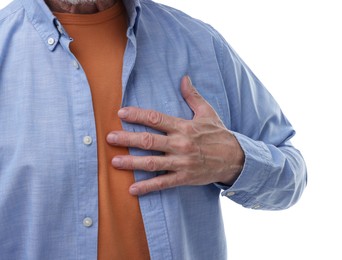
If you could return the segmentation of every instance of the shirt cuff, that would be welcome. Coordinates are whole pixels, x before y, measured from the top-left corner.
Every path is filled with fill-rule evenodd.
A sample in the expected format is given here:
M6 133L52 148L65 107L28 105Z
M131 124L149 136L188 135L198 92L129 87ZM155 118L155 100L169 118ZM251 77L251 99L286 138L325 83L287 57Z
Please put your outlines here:
M265 143L258 141L252 139L239 133L233 132L245 154L245 160L243 168L238 178L233 185L229 186L219 183L214 183L217 187L223 190L222 195L229 198L239 204L247 208L260 209L264 207L257 199L260 194L261 187L262 187L269 177L271 169L270 168L271 155Z

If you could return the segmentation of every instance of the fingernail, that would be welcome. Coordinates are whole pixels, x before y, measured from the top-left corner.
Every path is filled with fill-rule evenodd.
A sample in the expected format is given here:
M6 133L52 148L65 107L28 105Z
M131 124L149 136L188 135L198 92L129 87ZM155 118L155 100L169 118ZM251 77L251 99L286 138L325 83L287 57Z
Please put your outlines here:
M135 196L138 195L138 191L137 187L133 186L132 185L129 189L130 194Z
M108 142L115 144L117 143L117 138L118 138L117 134L113 133L109 133L111 134L108 134L107 139Z
M121 118L125 118L128 117L128 110L125 108L121 108L118 112L118 116Z
M117 168L121 168L123 166L123 162L121 158L116 157L112 159L112 165Z

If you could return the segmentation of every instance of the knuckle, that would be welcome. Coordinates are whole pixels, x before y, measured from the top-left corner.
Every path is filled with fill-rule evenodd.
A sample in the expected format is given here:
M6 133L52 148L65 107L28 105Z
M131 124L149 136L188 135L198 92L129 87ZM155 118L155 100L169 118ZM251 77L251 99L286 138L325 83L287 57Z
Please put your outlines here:
M115 135L115 144L123 146L130 146L131 144L131 135L129 133L121 132L117 132Z
M145 184L145 185L141 187L141 190L142 194L145 194L150 192L153 191L153 190L150 184L148 183Z
M190 157L186 158L185 158L183 162L183 165L185 166L183 166L185 170L187 169L191 169L198 165L198 162L192 158Z
M135 109L131 109L129 115L130 120L135 121L139 121L140 115L140 113Z
M191 153L195 151L195 147L194 143L188 140L183 141L180 145L180 149L182 153L187 154Z
M146 150L148 150L152 148L154 143L154 139L151 133L143 133L142 135L141 144L142 148Z
M147 171L151 171L152 172L157 170L157 164L154 158L147 158L145 162L145 168Z
M188 121L180 121L178 127L179 125L179 129L181 129L181 130L184 134L189 136L190 135L194 134L195 132L194 126L191 120L190 122Z
M134 161L132 157L128 157L123 160L122 161L122 167L128 169L134 169Z
M122 139L119 139L123 145L130 147L134 144L133 143L130 135L128 134L123 134L121 138Z
M162 120L162 115L159 113L155 111L149 111L147 115L147 119L150 124L153 125L157 125L161 124Z

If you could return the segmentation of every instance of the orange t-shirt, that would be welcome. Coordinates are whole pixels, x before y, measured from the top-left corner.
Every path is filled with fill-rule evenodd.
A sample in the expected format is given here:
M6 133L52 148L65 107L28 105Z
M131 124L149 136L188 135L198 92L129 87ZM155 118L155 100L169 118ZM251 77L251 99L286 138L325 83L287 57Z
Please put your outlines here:
M85 72L91 89L96 125L98 145L98 172L99 194L99 219L98 242L98 259L103 260L125 259L142 260L150 258L143 222L137 197L131 196L128 191L129 187L135 180L132 172L118 170L112 167L111 160L115 155L124 155L129 153L127 148L112 147L106 143L106 136L110 131L123 129L117 114L121 104L122 90L122 75L123 57L126 44L127 16L123 3L119 2L112 7L104 11L93 14L81 14L55 13L67 32L74 40L70 45L71 50L77 58Z

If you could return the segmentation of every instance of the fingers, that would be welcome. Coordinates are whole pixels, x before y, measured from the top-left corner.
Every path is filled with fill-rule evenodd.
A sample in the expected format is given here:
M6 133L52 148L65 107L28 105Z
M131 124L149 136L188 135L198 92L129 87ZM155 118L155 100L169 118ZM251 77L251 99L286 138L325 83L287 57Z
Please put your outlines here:
M168 174L158 176L148 180L135 183L130 188L131 195L142 195L150 192L183 185L198 185L213 182L216 180L208 182L207 170L201 166L206 166L202 150L200 146L203 140L212 139L217 137L212 128L217 126L216 122L219 118L215 111L210 105L198 92L193 86L189 77L185 75L181 82L181 92L184 99L196 115L193 120L185 120L180 118L174 117L152 110L141 109L136 107L126 107L119 110L118 115L121 119L127 122L137 124L144 125L166 133L166 135L161 135L149 133L135 133L123 131L119 131L111 132L107 137L108 143L115 146L130 147L134 147L146 150L151 150L164 152L166 156L135 156L127 155L114 157L111 164L116 168L130 170L141 170L150 172L161 171L168 171Z
M169 158L160 156L147 156L143 157L135 156L118 156L113 158L112 164L115 168L129 170L133 170L137 169L151 172L160 171L168 171L167 174L157 176L148 180L137 182L132 185L129 190L130 193L137 196L146 194L150 192L162 190L182 185L185 185L185 181L178 177L180 174L176 171L177 167L173 160Z
M169 173L164 175L160 175L154 178L147 180L134 183L129 189L130 194L136 196L144 195L151 192L156 191L162 190L175 187L178 186L185 185L181 179L177 177L177 173L172 172L174 173Z
M169 157L163 156L132 156L129 155L125 156L117 156L112 159L112 164L115 168L119 169L128 170L141 170L150 172L163 171L174 171L179 169L178 163L175 163L175 159Z
M135 107L126 107L119 110L118 115L121 119L131 123L139 124L147 126L163 132L168 133L172 132L176 130L175 126L177 121L181 119L173 117L167 115L153 110L148 110Z
M169 141L169 137L162 135L149 133L147 132L141 133L137 133L121 131L115 131L117 132L112 132L108 134L107 138L107 142L113 146L130 147L134 147L146 150L151 150L165 152L169 152L170 150Z
M198 152L198 146L192 139L187 136L183 136L179 134L171 135L164 135L154 134L147 132L135 132L117 131L113 131L107 135L107 141L110 145L114 146L125 147L133 147L143 149L143 150L158 151L169 154L180 155L184 156L185 155L189 156L191 153ZM179 125L180 132L190 134L195 130L190 121Z
M195 114L195 118L202 117L208 117L217 116L217 115L215 111L205 99L203 98L192 84L191 80L189 76L184 76L181 81L181 92L183 97L186 101Z

